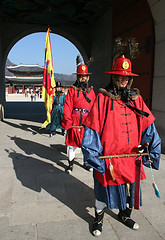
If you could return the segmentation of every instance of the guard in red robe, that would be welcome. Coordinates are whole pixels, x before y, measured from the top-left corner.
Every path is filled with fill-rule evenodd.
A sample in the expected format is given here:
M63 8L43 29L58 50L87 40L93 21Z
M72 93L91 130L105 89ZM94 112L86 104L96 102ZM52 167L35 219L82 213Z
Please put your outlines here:
M93 175L94 177L94 191L96 200L95 217L95 221L93 225L93 235L97 236L101 234L105 207L112 209L119 209L118 217L124 224L133 229L138 229L139 225L135 221L130 218L131 212L134 205L135 182L137 170L139 169L139 182L146 178L142 164L138 169L136 166L138 160L136 156L118 157L120 155L126 154L124 155L136 154L138 150L138 146L147 142L149 143L149 150L153 168L158 169L160 157L161 149L160 145L161 143L159 136L154 125L154 117L144 102L140 94L138 89L133 89L131 88L133 77L139 75L132 73L131 65L131 61L123 56L116 58L113 64L112 71L107 73L112 73L112 81L105 89L101 88L91 110L84 123L85 127L85 131L82 144L82 148L84 156L84 162L94 169ZM149 167L149 163L146 158L143 158L143 164ZM108 158L107 156L111 156L113 155L117 155L116 157ZM140 164L142 160L140 157ZM99 158L104 155L105 157ZM141 199L139 204L141 205Z
M92 74L88 72L88 68L86 64L81 64L77 66L77 73L73 73L77 75L77 79L75 83L76 84L71 85L68 91L64 105L64 112L62 125L67 131L66 139L65 143L67 146L68 158L69 164L66 170L66 172L70 174L72 172L73 168L74 160L75 156L75 152L77 148L81 148L82 138L83 140L84 129L83 124L91 108L96 97L92 86L88 88L89 75ZM84 168L87 170L90 170L90 167L84 164Z

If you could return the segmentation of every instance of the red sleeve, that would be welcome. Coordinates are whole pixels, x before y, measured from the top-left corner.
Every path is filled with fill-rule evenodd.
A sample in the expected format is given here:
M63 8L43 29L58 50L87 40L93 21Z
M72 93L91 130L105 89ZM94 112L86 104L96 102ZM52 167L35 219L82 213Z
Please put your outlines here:
M72 128L73 122L72 116L73 106L74 88L73 90L73 88L69 88L67 95L66 94L66 99L64 105L64 113L63 117L62 126L65 130L67 130L71 128Z

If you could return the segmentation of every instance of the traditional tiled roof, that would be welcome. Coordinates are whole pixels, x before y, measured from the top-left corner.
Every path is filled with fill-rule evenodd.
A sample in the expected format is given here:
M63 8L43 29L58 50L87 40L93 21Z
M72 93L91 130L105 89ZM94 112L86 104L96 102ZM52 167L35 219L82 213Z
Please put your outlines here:
M21 64L21 65L12 66L8 66L7 68L10 72L14 73L25 72L35 73L33 72L38 73L43 73L44 71L44 67L37 65L25 65Z

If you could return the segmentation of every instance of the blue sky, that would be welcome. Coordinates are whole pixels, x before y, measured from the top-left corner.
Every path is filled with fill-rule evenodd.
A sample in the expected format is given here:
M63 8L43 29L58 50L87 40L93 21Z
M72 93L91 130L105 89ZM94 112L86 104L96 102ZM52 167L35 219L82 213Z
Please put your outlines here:
M44 66L44 56L45 42L46 32L40 32L42 33L37 33L31 34L23 38L15 44L9 53L8 57L10 61L17 65L22 64L37 64L41 66ZM50 33L52 51L53 61L53 67L54 73L71 74L75 72L76 70L76 58L78 54L80 54L78 50L71 42L64 38L56 34Z

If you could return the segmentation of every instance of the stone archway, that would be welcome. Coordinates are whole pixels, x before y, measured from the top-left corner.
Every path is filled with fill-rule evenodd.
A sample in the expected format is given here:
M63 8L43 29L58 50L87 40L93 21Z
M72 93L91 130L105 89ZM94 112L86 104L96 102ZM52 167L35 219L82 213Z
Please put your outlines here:
M67 39L69 41L77 48L83 57L85 61L88 60L88 55L83 45L72 35L66 32L56 28L54 28L52 26L51 31L52 34L56 34ZM7 56L12 47L20 40L25 37L31 34L33 34L39 32L45 32L45 37L47 29L42 27L38 27L40 28L35 28L29 29L26 31L22 32L13 39L7 47L4 58L7 58Z
M52 32L64 37L73 43L78 49L83 56L85 61L89 59L90 56L94 57L94 61L93 65L89 67L89 71L93 72L91 79L91 83L95 88L96 94L103 83L104 87L107 81L107 77L104 74L104 70L106 65L111 66L111 8L106 14L99 18L97 22L91 27L88 26L79 28L65 26L61 26L60 28L52 26L51 29ZM2 67L1 70L1 74L2 78L0 80L2 87L0 90L0 103L5 104L5 99L4 88L5 78L4 74L5 64L8 53L13 45L20 39L25 36L31 33L38 32L46 32L48 27L42 26L38 26L26 24L10 23L3 23L0 27L1 36L4 36L4 38L1 37L2 43L2 47L3 51L1 53L2 60L1 63Z
M18 35L14 36L14 37L7 47L6 50L5 52L4 50L3 61L2 60L1 63L3 71L1 71L2 78L1 79L1 102L3 103L0 103L0 120L3 120L4 116L4 109L6 104L5 93L5 74L3 74L5 71L5 65L7 58L8 54L11 49L18 41L27 36L30 34L32 34L38 32L45 32L45 37L46 35L46 33L45 28L41 27L36 27L38 28L32 28L25 31L21 31ZM57 34L65 38L73 44L79 51L82 55L85 61L88 60L88 57L84 47L71 35L63 31L57 29L54 31L53 27L51 30L52 35L53 34Z

